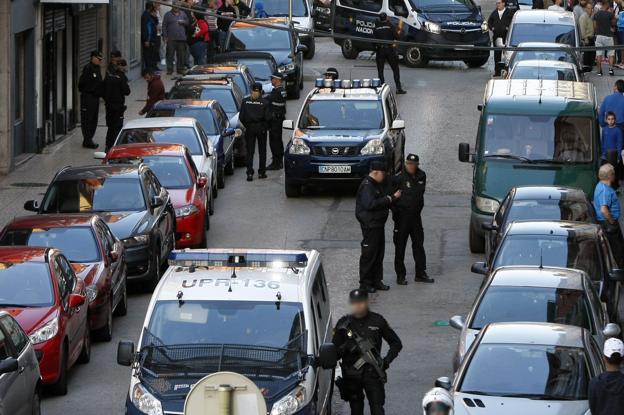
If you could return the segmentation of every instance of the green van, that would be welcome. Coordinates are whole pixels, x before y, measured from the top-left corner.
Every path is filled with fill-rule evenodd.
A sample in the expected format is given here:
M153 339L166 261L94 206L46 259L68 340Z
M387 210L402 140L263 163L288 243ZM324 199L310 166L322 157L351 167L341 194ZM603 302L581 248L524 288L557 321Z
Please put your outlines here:
M581 82L538 80L490 80L486 86L483 104L478 106L481 114L475 148L472 152L468 143L459 143L459 161L473 163L473 185L471 203L471 215L469 235L471 253L484 252L485 238L484 224L489 224L501 201L512 187L524 185L560 185L580 188L591 196L597 181L597 173L600 163L600 138L595 91L593 85Z

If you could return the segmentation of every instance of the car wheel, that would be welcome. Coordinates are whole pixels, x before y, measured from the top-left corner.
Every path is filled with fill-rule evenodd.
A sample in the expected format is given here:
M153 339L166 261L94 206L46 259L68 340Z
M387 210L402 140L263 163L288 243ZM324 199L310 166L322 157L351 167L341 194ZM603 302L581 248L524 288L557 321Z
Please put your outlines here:
M127 315L128 307L127 285L127 280L125 276L124 275L124 279L125 279L123 288L122 297L120 301L117 305L114 312L116 316L123 316Z
M77 362L81 364L86 364L90 362L91 354L91 334L89 328L88 321L87 319L85 330L85 336L83 341L83 345L79 356ZM111 322L113 321L111 316ZM111 328L112 330L112 323L111 323Z
M68 369L67 356L67 346L66 341L62 347L61 356L61 361L59 371L59 376L57 380L50 388L51 393L55 395L63 396L67 394L68 388L68 382L67 373Z
M485 239L477 234L472 225L470 225L469 232L469 245L471 253L484 253L485 249Z
M304 54L304 58L309 60L313 58L315 54L315 40L313 37L309 45L308 46L308 51Z
M217 180L213 178L211 190L214 198L218 198L218 191Z
M113 315L113 311L112 298L106 310L106 322L104 326L96 331L95 330L94 336L96 340L106 342L110 341L112 339Z
M32 401L32 415L40 415L41 413L41 395L39 390L38 387L34 394Z
M476 58L464 60L464 63L470 68L477 68L481 67L487 63L489 59L489 56L486 57Z
M289 183L288 179L287 181L286 179L285 186L285 193L288 198L292 198L299 197L301 193L301 186L298 184Z
M355 59L357 58L359 54L359 50L355 47L352 40L350 39L346 39L342 42L341 47L341 51L343 55L346 59Z
M223 164L219 165L218 164L217 171L218 169L217 176L217 186L220 190L221 189L225 187L225 173Z
M234 156L232 155L227 163L224 168L224 171L225 175L230 176L234 174Z
M156 287L160 279L160 258L159 251L160 253L160 248L157 244L154 248L154 252L152 255L150 266L151 270L150 281L148 285L149 289L152 290Z
M287 98L290 99L296 100L300 98L300 90L298 85L297 85L292 88L292 89L288 91Z
M410 47L406 49L403 55L403 60L406 66L414 68L425 67L428 63L428 59L424 56L419 48L415 47Z

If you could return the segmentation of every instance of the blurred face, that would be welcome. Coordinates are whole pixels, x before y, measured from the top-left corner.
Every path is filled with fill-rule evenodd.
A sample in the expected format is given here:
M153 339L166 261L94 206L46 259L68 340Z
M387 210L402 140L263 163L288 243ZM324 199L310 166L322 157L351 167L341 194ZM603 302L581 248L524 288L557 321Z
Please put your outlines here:
M435 403L430 404L426 411L427 415L448 415L449 413L449 408L445 405L441 403L437 402L433 402Z
M583 7L588 15L592 15L593 11L593 6L590 4L588 4Z
M370 172L370 177L374 180L379 183L381 183L384 181L385 177L385 172L375 170Z
M251 97L256 100L260 98L261 94L261 91L253 90L252 89Z
M92 64L100 66L102 62L102 59L99 57L93 57L92 56L91 61Z
M406 161L405 166L407 172L412 175L415 174L418 168L419 163L418 162L410 161Z
M271 82L272 86L276 87L281 86L282 82L282 80L277 78L271 78Z
M606 120L609 126L614 126L616 124L616 120L614 116L612 115L608 115L610 116L607 116Z
M146 74L142 77L148 82L150 82L153 78L154 77L150 74Z
M359 300L361 301L352 302L350 306L351 308L351 313L356 317L363 317L367 314L369 309L369 305L367 300Z
M496 3L496 8L499 10L503 10L505 8L505 4L504 1L500 0L497 0Z

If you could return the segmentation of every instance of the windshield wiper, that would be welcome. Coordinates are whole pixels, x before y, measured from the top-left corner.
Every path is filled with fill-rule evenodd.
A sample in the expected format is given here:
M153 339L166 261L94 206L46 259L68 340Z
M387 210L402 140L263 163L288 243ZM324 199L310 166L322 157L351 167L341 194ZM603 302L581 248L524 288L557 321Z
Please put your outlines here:
M2 303L1 305L0 303L0 307L19 308L30 308L35 306L29 305L20 304L8 303Z
M521 398L525 398L535 400L555 400L568 401L577 400L577 399L570 397L556 395L546 394L540 394L518 393L512 393L508 394L502 394L498 396L504 397Z
M497 396L490 393L479 391L475 391L469 390L467 391L463 390L462 390L458 392L460 393L476 395L487 396Z
M517 160L527 163L532 163L535 161L526 157L510 154L493 154L489 155L485 155L484 158L501 158Z

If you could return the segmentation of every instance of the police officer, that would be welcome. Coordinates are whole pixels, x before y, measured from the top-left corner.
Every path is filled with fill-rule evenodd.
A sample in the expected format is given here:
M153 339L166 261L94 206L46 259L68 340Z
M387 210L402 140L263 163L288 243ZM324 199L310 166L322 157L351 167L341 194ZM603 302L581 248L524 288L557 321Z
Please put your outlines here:
M397 285L407 285L406 276L406 270L404 262L405 252L408 238L411 238L413 255L416 266L415 281L430 283L435 282L426 274L426 256L424 248L424 235L421 216L424 203L424 196L426 185L426 173L419 168L419 156L410 153L406 158L404 170L392 178L392 189L401 191L401 197L393 206L394 231L395 257L394 264L397 277Z
M325 72L324 74L324 78L327 79L335 80L339 79L339 73L337 69L333 67L328 67Z
M373 161L371 166L369 175L361 182L356 197L356 217L361 226L363 237L361 244L360 269L360 288L371 293L377 290L387 291L390 287L383 283L383 263L385 247L385 234L384 229L391 204L401 197L401 190L397 190L391 195L387 195L383 186L386 168L384 163L380 161Z
M253 83L251 96L244 100L241 109L240 116L240 120L246 128L246 133L245 137L247 154L246 153L247 175L247 181L252 181L254 172L253 165L256 140L258 143L259 163L258 176L261 180L267 177L265 172L266 166L267 124L270 118L269 111L269 102L262 97L263 89L261 83Z
M367 291L358 289L350 292L351 314L343 316L337 323L332 341L337 348L338 356L341 360L342 378L336 381L342 398L350 403L351 415L364 415L364 392L369 402L371 415L384 415L385 394L384 385L386 379L385 372L402 349L402 344L400 338L381 315L370 311ZM382 339L388 343L389 349L385 357L381 358ZM371 364L370 359L363 359L364 353L374 357Z
M506 0L496 0L495 9L490 15L487 22L488 27L492 33L493 42L495 46L502 45L506 39L509 28L511 24L514 12L510 9L506 8ZM502 63L502 50L494 50L495 76L500 76L504 65Z
M91 54L90 62L86 64L79 79L78 87L80 92L81 127L83 138L82 146L86 148L94 149L99 146L92 141L97 128L99 112L99 99L98 92L102 82L101 67L103 56L101 52L94 50Z
M272 155L272 161L266 170L278 170L283 168L284 146L282 140L282 124L286 114L286 91L283 85L283 77L280 73L276 73L271 76L271 81L273 88L268 98L270 107L269 142Z
M382 83L385 83L384 70L385 62L388 62L393 72L396 89L396 94L404 94L407 92L402 89L401 84L398 59L394 44L382 43L376 45L376 61L378 72L378 76ZM376 39L388 41L393 41L397 39L397 33L395 28L389 20L386 13L381 12L378 20L375 22L374 35Z
M127 62L123 59L119 59L116 64L109 65L104 81L102 82L101 95L104 99L106 108L106 123L108 127L106 137L106 152L110 149L114 143L116 138L123 126L125 109L126 111L125 98L130 94L130 90L126 74Z

